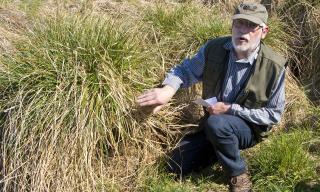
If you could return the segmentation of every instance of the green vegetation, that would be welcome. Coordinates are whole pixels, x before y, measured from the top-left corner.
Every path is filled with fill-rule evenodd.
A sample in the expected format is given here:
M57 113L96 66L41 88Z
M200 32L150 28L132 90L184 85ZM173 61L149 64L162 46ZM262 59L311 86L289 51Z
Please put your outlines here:
M308 141L312 138L312 132L305 130L296 130L286 134L276 136L271 139L269 143L261 145L256 153L251 160L250 165L252 172L251 172L255 186L257 191L293 191L295 186L301 181L306 181L316 177L315 164L308 152L302 147L308 145Z
M189 109L187 105L197 92L192 94L187 91L178 94L174 101L157 115L150 115L148 111L136 107L134 101L136 96L143 91L160 83L168 69L193 53L209 39L230 33L230 15L222 9L230 5L212 6L204 6L199 3L186 2L182 3L145 3L143 8L134 1L83 2L67 1L58 2L59 1L2 1L0 11L0 52L0 71L0 100L1 156L4 168L2 182L6 191L44 191L224 191L228 191L219 165L214 166L203 173L195 173L186 178L177 179L163 171L159 165L167 152L173 147L182 134L192 128ZM287 82L287 110L282 124L276 128L277 132L267 141L249 151L243 152L247 157L256 191L319 191L320 157L320 111L318 106L313 106L309 99L316 104L319 99L316 94L307 99L306 93L317 93L315 77L320 68L316 65L319 46L319 16L319 2L315 1L296 4L296 0L290 0L282 5L278 12L270 21L271 33L264 42L290 58L289 66L294 73L288 73ZM300 8L306 8L309 22L304 23L312 33L304 33L311 36L301 36L299 28L288 30L288 25L298 27ZM300 79L296 71L297 67L304 72L312 72L312 76ZM303 55L312 56L312 60L303 60ZM290 18L283 18L285 7ZM308 87L301 87L301 83L307 83ZM300 45L308 47L301 51ZM193 86L192 90L200 90Z
M130 37L122 30L120 26L107 20L102 20L89 16L70 16L50 18L38 22L30 33L26 34L26 40L16 42L17 53L11 54L4 54L1 59L0 86L2 109L7 109L7 117L3 126L4 132L3 142L7 144L3 145L4 157L9 160L5 166L9 168L5 170L19 180L17 183L13 180L8 181L8 185L24 189L36 190L41 179L48 179L48 182L55 177L74 179L79 172L97 172L98 165L107 163L107 157L124 152L121 148L130 140L138 139L139 133L132 135L133 128L141 129L131 114L132 101L134 97L131 88L135 88L134 81L129 80L139 73L138 64L142 64L134 48L135 44L130 41ZM40 174L38 168L35 163L44 167L44 172L53 176L35 178L30 182L29 177L34 173ZM92 185L106 169L104 167L95 176ZM62 188L65 184L57 185L57 190ZM24 178L18 178L22 174ZM71 182L79 183L75 180Z

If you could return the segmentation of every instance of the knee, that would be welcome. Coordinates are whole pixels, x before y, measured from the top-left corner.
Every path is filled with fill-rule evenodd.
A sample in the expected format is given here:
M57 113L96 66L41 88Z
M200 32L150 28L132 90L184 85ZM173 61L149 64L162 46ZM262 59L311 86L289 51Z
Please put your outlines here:
M204 127L207 138L209 138L209 140L211 140L210 138L217 139L230 135L232 131L230 129L227 125L227 120L222 116L224 115L211 115L207 120Z

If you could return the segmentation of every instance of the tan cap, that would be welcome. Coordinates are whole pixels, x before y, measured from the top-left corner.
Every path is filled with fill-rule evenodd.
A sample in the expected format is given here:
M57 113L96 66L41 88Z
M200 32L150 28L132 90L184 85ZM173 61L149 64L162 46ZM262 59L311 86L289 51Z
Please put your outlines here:
M233 20L238 19L243 19L248 20L259 25L263 23L267 24L268 14L267 10L266 9L262 4L256 3L241 3L237 8L232 18Z

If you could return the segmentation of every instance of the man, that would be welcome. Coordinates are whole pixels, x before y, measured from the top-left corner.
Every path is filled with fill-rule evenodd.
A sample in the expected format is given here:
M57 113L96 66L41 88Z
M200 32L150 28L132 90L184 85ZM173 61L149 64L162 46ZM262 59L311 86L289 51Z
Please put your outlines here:
M241 3L232 18L232 37L221 37L208 41L198 52L194 57L185 60L179 65L171 69L163 83L163 87L150 90L138 97L137 102L140 106L153 106L155 114L171 99L178 89L188 87L195 83L202 81L203 85L202 98L207 99L216 96L219 102L205 109L205 114L200 125L203 129L198 133L186 136L172 153L168 162L170 171L183 175L187 174L194 170L210 165L217 161L221 163L225 172L230 178L230 190L235 192L240 191L251 191L252 186L244 160L240 157L240 149L245 149L253 146L264 138L273 125L279 122L285 106L284 84L286 59L277 54L260 41L266 37L269 30L267 23L268 13L263 5L255 3Z

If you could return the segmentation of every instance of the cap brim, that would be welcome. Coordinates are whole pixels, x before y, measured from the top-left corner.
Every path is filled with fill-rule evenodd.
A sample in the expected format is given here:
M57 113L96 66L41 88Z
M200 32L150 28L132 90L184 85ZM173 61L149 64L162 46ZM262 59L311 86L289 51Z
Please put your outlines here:
M235 14L232 18L232 20L239 19L244 19L250 21L259 25L263 23L264 22L260 19L256 17L250 15L244 14Z

